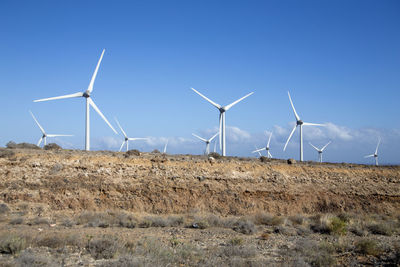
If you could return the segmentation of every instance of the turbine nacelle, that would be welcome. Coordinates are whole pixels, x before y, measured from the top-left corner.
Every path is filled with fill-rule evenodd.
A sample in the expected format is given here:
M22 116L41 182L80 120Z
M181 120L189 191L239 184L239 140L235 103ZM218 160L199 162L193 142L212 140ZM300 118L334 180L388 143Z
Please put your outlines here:
M297 126L303 125L305 123L301 120L297 120L296 123Z
M89 98L90 96L90 91L89 93L87 89L83 94L82 96L86 98Z

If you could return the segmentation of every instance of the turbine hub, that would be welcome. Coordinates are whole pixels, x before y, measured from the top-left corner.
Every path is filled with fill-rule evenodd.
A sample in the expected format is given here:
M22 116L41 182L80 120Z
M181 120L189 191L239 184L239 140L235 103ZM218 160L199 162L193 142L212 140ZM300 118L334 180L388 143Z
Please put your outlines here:
M44 134L43 133L42 138L44 138L48 135Z
M225 108L226 107L222 107L220 108L219 109L220 113L224 113L226 111Z
M377 154L373 154L375 155L373 156L377 158L379 156Z
M302 120L298 120L297 123L297 125L302 125L304 122Z
M87 91L83 93L83 97L87 98L91 96L90 95Z
M128 141L128 139L129 138L125 137L125 141Z

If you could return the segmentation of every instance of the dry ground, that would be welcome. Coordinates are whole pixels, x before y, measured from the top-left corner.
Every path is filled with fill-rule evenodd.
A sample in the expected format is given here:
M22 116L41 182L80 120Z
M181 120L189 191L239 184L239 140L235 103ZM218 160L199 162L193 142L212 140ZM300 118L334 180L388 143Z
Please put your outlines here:
M282 160L264 160L226 157L211 160L205 157L186 155L167 155L146 153L136 156L131 153L35 150L31 149L0 149L0 265L43 266L213 266L275 266L389 265L396 266L400 259L400 166L374 166L343 164L319 164L310 162L290 164Z

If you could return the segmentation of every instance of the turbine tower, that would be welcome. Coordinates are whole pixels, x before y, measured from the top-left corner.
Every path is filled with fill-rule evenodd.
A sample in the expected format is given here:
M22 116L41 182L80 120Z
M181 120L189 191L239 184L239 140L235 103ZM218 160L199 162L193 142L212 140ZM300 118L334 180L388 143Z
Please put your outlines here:
M124 136L124 140L120 147L119 152L122 150L124 144L126 144L126 151L130 150L129 149L129 141L142 140L146 140L149 138L129 138L123 129L120 125L120 124L116 118L115 117L116 122Z
M284 147L283 151L285 151L289 141L290 141L291 138L297 127L298 125L300 129L300 161L303 161L303 138L302 127L305 126L325 126L324 124L320 124L304 122L302 121L296 111L292 101L291 98L289 91L288 93L289 99L295 116L296 122L296 124L290 134L288 138Z
M87 89L85 92L80 92L72 94L54 97L36 100L33 102L39 102L53 100L70 98L83 97L86 99L86 113L85 136L85 150L89 151L90 149L90 106L92 106L94 110L98 113L111 129L117 134L116 130L112 126L93 101L91 97L96 76L105 51L105 48L101 54L100 58L98 62L95 70L92 76L91 80Z
M226 106L222 106L216 103L209 99L193 88L191 88L191 89L203 98L210 103L219 110L220 113L219 118L219 138L220 148L222 152L222 156L226 156L226 145L225 126L225 112L241 101L254 93L255 92L252 92Z
M309 142L310 145L317 151L319 155L318 160L321 164L322 162L322 154L324 150L331 142L330 140L325 146L320 149L316 147Z
M167 140L163 150L163 153L166 154L168 144L169 140L168 138Z
M43 139L44 143L44 147L45 146L47 141L47 137L52 137L69 136L74 136L72 135L53 134L47 134L44 129L39 123L31 111L29 111L32 117L37 125L41 131L42 132L42 136L39 140L37 144L37 146L41 146L40 145Z
M257 149L251 153L254 153L258 152L260 155L261 157L261 153L260 153L261 151L266 150L267 154L267 158L272 158L272 154L270 152L270 147L269 147L272 134L272 133L271 131L267 144L267 146L263 148L259 149Z
M192 135L196 137L206 143L206 146L205 155L207 155L211 152L209 150L210 143L219 133L218 131L216 134L209 139L206 139L201 137L197 135L192 133Z
M379 137L378 142L375 153L370 155L365 156L364 158L374 157L375 159L375 165L378 166L378 150L381 140Z

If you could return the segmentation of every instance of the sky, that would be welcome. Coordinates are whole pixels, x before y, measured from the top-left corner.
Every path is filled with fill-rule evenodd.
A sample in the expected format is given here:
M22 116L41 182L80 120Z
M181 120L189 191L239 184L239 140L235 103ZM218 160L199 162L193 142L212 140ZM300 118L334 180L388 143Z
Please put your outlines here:
M382 141L379 150L379 161L383 164L400 164L400 31L400 2L395 0L313 1L45 1L17 1L1 0L0 5L0 115L1 122L0 146L4 146L8 141L36 143L42 134L28 113L30 109L48 133L74 134L73 137L48 138L48 142L55 142L66 148L84 149L85 106L83 98L34 103L34 99L63 95L86 90L102 50L106 49L94 86L92 99L116 129L115 116L130 137L146 137L150 140L130 142L130 147L143 151L162 150L168 138L168 153L199 154L204 152L205 144L193 137L192 132L209 139L218 129L218 110L192 91L191 86L222 106L226 105L251 92L255 92L226 113L228 155L253 157L254 147L266 146L268 132L273 132L270 151L275 158L299 158L299 137L297 131L284 152L283 147L295 122L287 94L289 90L299 116L306 122L325 123L326 127L304 127L304 160L316 160L318 155L308 143L321 147L332 140L324 153L324 160L334 162L373 163L373 159L364 159L365 155L374 153L379 137ZM93 150L118 150L123 140L122 133L116 136L92 108L91 113L91 146Z

